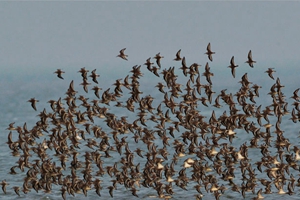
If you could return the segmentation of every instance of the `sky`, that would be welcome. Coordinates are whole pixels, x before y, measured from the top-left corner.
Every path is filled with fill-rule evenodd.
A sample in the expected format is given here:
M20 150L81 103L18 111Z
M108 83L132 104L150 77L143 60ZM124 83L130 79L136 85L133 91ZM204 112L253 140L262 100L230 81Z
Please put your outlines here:
M148 57L152 57L159 52L165 57L163 63L171 66L177 50L181 49L181 55L186 57L188 63L196 62L204 65L208 60L205 54L207 45L210 41L212 50L216 52L213 63L227 67L232 56L235 56L235 62L242 65L246 61L248 52L252 50L253 59L260 63L267 64L271 67L284 68L290 65L296 65L300 60L299 54L300 42L300 11L300 2L272 1L212 1L168 1L156 2L134 1L124 2L120 1L82 2L58 1L52 2L46 1L0 2L0 67L2 71L17 70L21 73L32 70L44 70L69 69L83 67L93 68L98 67L109 70L115 70L125 64L131 66L144 63ZM121 49L127 47L128 62L116 57Z

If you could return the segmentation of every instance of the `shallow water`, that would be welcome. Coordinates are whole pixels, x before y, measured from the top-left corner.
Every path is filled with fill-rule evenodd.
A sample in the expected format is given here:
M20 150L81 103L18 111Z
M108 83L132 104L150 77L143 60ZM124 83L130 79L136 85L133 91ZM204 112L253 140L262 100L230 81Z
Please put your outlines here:
M0 198L7 199L14 199L18 198L27 199L54 199L61 198L60 186L53 185L51 194L46 194L40 190L37 194L33 189L27 194L20 192L21 197L18 197L11 188L14 186L21 186L26 173L22 173L17 169L18 174L14 175L8 174L10 168L15 165L19 158L11 156L10 150L6 144L9 131L5 130L10 122L15 122L15 126L22 126L26 122L28 129L32 128L38 119L37 115L45 108L47 112L51 112L51 108L47 101L51 99L56 100L61 97L63 98L71 80L74 80L74 84L75 88L78 92L77 96L83 95L91 100L96 98L92 91L85 93L80 85L81 81L80 74L75 72L80 69L76 69L72 72L66 73L64 80L60 80L54 75L47 72L40 75L41 71L37 71L30 78L25 74L20 74L16 77L12 76L5 76L1 77L0 88L1 93L0 128L1 132L0 137L0 180L5 180L11 184L7 186L7 193L5 196L0 190ZM240 71L234 80L228 71L211 68L215 75L212 77L214 94L213 100L221 90L227 88L226 93L235 92L239 89L240 85L238 82L243 74ZM264 106L272 104L271 99L267 94L271 85L276 83L265 74L260 73L265 69L258 69L249 69L248 78L252 82L262 86L259 97L256 105L262 105ZM155 87L158 81L162 81L162 78L156 77L148 72L146 68L142 70L144 77L140 79L140 89L144 93L140 96L144 97L149 94L155 98L153 105L158 105L163 99L163 94L157 91ZM294 90L300 87L300 83L294 73L293 75L278 72L276 77L279 76L281 80L281 84L286 85L283 91L289 104L288 111L292 111L292 100L289 98ZM280 126L284 131L285 138L288 138L292 145L299 146L299 134L300 128L299 123L294 123L288 119L292 116L288 115L282 118L282 122ZM109 75L102 74L100 69L96 70L102 75L98 79L99 87L103 87L103 91L112 86L116 79L124 78L131 69L130 67L127 72L123 69L121 72L113 74L108 72ZM173 185L173 189L174 193L171 199L182 199L184 198L193 199L198 192L193 188L196 182L190 182L187 186L187 191ZM228 106L222 103L223 107L219 109L212 106L206 107L199 103L198 109L202 115L206 116L206 122L211 116L212 109L214 110L217 118L225 111L229 112ZM128 121L131 122L136 119L137 110L133 113L124 108L113 107L114 103L113 101L109 107L111 112L117 115L117 117L126 116ZM236 130L236 137L231 145L239 149L241 144L246 143L252 138L252 134L240 129ZM248 149L248 156L251 160L252 166L258 178L267 178L266 174L258 172L254 163L261 159L261 154L259 149ZM262 194L267 199L299 199L299 188L295 187L295 194L291 196L287 195L278 195L276 187L272 186L273 194ZM117 189L113 193L115 199L135 199L130 190L126 189L123 185L117 185ZM158 199L156 191L152 188L139 187L137 193L140 199ZM127 134L119 134L118 139L127 136L128 147L133 150L138 147L147 152L147 146L141 141L135 143L132 137L132 133ZM111 182L112 178L106 174L98 178L102 180L101 198L104 199L110 198L107 187L113 184ZM222 194L221 199L242 199L241 193L231 191L229 186L225 181L219 180L219 185L223 184L229 189ZM110 166L119 161L121 156L116 152L110 152L111 158L103 158L103 167ZM172 162L171 158L175 152L172 146L174 139L169 140L170 145L167 149L169 153L168 160L163 161L163 166ZM85 146L83 141L80 145L78 159L84 161L83 153L87 151L91 152L92 150ZM108 133L111 131L105 124L104 120L96 118L94 124L103 127L103 130ZM175 168L178 172L182 167L184 160L189 157L196 158L196 155L187 155L179 160ZM37 107L38 111L34 111L27 101L33 97L38 99ZM146 157L142 158L134 156L134 164L140 163L141 171L146 161ZM179 70L175 71L179 75L178 80L185 88L187 78L183 76ZM236 170L234 182L237 184L242 184L240 170ZM85 199L94 199L99 198L92 188ZM203 187L201 190L204 195L203 199L211 199L215 197L211 194L207 193ZM75 196L67 195L67 199L80 199L84 198L84 194L76 194ZM175 132L175 139L181 140L180 135L185 131L182 126L179 132ZM155 145L162 149L162 142L156 134ZM246 199L250 199L257 196L251 192L246 192ZM156 124L148 120L147 125L148 129L153 129ZM59 166L59 161L49 149L49 154ZM297 180L299 177L299 171L291 170L291 172ZM274 124L277 120L273 117L270 117L270 122ZM276 156L275 149L270 149L271 155ZM123 95L128 97L128 91L124 88ZM17 133L13 132L13 140L17 140ZM190 168L186 169L187 176L191 175ZM219 175L213 171L208 173L218 177ZM206 141L199 137L197 143ZM208 158L204 163L213 164ZM201 76L201 82L206 82L204 76ZM79 169L76 175L83 177ZM66 169L65 173L70 175L70 169ZM93 138L93 134L85 136L88 138ZM256 193L261 187L260 183L256 190ZM228 142L228 140L220 140L223 142ZM166 127L171 124L166 122ZM200 68L201 74L204 68ZM110 142L114 143L112 137ZM71 159L65 163L69 164ZM80 104L78 99L76 104ZM80 124L78 128L83 128ZM121 100L127 99L122 97ZM209 132L208 136L212 136ZM92 88L93 83L89 88ZM266 123L263 119L263 124ZM255 119L252 120L257 123Z

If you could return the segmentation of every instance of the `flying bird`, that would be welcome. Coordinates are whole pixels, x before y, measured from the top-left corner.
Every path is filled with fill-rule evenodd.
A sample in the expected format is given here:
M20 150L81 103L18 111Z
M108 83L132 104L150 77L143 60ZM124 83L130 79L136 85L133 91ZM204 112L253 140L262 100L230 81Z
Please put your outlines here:
M164 56L161 56L159 52L158 55L157 53L155 57L152 57L156 59L156 62L160 69L161 67L161 63L160 62L161 58L164 58Z
M109 189L109 193L112 198L113 198L113 190L116 189L112 186L108 186L110 187L106 187Z
M234 58L234 57L233 55L230 61L230 66L227 67L231 68L231 72L234 78L235 78L235 68L239 66L237 65L235 65Z
M207 54L210 61L213 61L212 54L215 54L215 52L211 51L211 46L210 42L207 46L207 52L204 54Z
M100 98L99 93L100 89L101 90L103 89L97 86L95 86L91 89L94 90L94 94L99 98Z
M181 48L176 54L176 58L173 60L178 61L182 60L182 58L180 56Z
M152 71L151 65L155 63L153 63L149 60L152 58L149 58L145 61L147 62L143 64L146 65L148 70L151 71Z
M4 194L6 194L6 186L10 184L5 181L7 180L3 180L0 184L2 187L2 191L3 189Z
M36 98L32 98L26 102L30 102L33 109L36 110L37 110L36 107L36 102L39 102L39 100L34 99Z
M275 68L268 68L268 70L264 72L267 73L268 73L269 77L273 79L274 81L273 72L277 72L273 69Z
M210 83L211 86L212 84L210 77L213 76L214 76L214 74L210 72L210 68L208 63L206 63L205 69L205 73L204 71L203 76L205 76L208 83Z
M125 52L126 48L124 48L120 50L120 54L116 56L121 58L123 58L121 59L127 60L128 55L125 55L124 50Z
M92 74L88 77L91 77L93 81L94 82L98 84L97 77L101 77L100 76L99 74L96 74L96 69L95 69L91 72Z
M293 96L289 98L292 98L297 101L299 101L300 99L300 98L297 93L298 93L298 92L300 89L300 88L297 89L293 92Z
M15 192L18 196L20 196L19 191L20 191L20 187L14 186L13 188Z
M79 84L82 85L85 92L88 93L88 85L92 84L86 81L88 80L84 79L83 78L83 83Z
M84 68L86 67L81 68L78 72L81 73L82 78L85 80L87 80L87 73L90 71Z
M62 76L63 73L66 73L60 69L58 69L53 73L56 73L58 78L63 79L64 79Z
M8 128L5 130L16 130L16 128L14 126L15 122L11 122L13 123L10 123Z
M257 62L252 59L252 54L251 49L248 54L248 60L244 63L248 63L250 67L254 68L252 67L254 67L253 64L254 63L255 63Z

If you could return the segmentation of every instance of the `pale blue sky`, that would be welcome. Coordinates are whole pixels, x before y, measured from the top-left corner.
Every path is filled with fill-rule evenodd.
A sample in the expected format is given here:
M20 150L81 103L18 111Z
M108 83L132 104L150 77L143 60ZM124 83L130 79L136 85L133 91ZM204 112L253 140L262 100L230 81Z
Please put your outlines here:
M209 60L204 54L207 43L211 42L212 50L216 52L213 62L228 66L231 56L235 56L236 63L241 64L246 61L248 50L252 50L253 58L260 63L280 63L277 67L283 64L296 63L300 61L300 11L300 2L269 2L249 1L245 2L233 1L223 2L219 1L209 2L180 2L176 1L152 2L141 2L137 1L125 2L116 1L112 2L35 2L0 2L0 68L5 69L30 69L34 68L47 69L67 68L74 67L78 69L83 66L91 68L123 65L124 61L116 57L120 49L126 47L130 66L137 64L143 64L148 57L152 57L159 52L165 56L164 63L171 63L177 51L182 48L181 56L186 56L188 62L197 62L203 65Z

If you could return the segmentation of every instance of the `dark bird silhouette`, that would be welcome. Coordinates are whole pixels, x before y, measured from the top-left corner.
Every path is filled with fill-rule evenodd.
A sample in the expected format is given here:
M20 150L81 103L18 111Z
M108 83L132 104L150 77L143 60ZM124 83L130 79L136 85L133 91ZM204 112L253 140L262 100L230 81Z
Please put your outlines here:
M231 68L231 72L233 77L235 78L235 68L239 66L237 65L235 65L234 58L234 57L233 55L230 61L230 66L227 67Z
M267 73L268 73L269 77L273 79L274 81L273 73L277 71L274 70L274 68L268 68L268 70L264 72Z
M173 60L178 61L182 60L181 56L180 58L181 49L176 53L176 58Z
M205 76L207 81L211 86L212 84L210 77L213 76L214 76L214 74L210 72L210 68L208 63L206 63L205 69L205 73L204 71L203 76Z
M58 69L53 73L56 73L58 78L63 79L64 79L62 76L63 73L66 73L60 69Z
M96 69L95 69L91 72L92 74L88 77L91 77L93 81L94 82L98 84L97 78L101 76L98 74L96 74Z
M86 67L84 67L82 68L77 72L81 73L81 75L84 81L88 80L87 79L87 73L90 71L84 68Z
M126 48L124 48L120 50L120 54L116 56L119 57L125 60L129 60L127 59L128 55L125 55L124 50L125 52Z
M161 56L159 52L158 55L157 53L155 57L152 57L156 59L156 62L159 68L161 68L161 64L160 61L163 57L164 59L164 56Z
M19 190L20 192L20 187L14 186L13 188L15 192L19 197L20 195Z
M110 189L109 190L109 193L112 198L113 198L113 190L115 189L114 186L110 186L106 188Z
M215 52L211 51L211 45L210 42L207 46L207 52L204 54L208 55L209 60L212 61L213 61L212 54L215 54Z
M250 67L254 68L252 67L254 67L253 64L257 62L252 59L252 54L251 49L248 54L248 60L244 63L248 63Z
M2 187L2 191L3 191L5 195L6 193L6 186L10 184L5 181L7 180L2 180L2 182L0 183Z
M30 102L32 107L35 111L37 110L36 107L36 102L39 102L39 100L34 99L36 98L32 98L29 100L27 101Z

